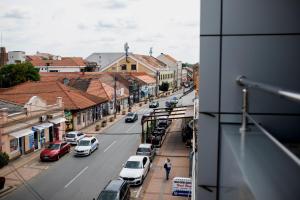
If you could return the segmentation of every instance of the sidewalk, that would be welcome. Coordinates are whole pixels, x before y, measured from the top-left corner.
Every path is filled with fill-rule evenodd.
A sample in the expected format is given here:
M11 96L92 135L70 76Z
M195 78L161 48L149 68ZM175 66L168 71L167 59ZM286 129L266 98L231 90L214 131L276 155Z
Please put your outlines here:
M189 199L186 197L182 197L172 196L172 179L175 177L189 177L189 153L190 149L185 147L185 145L182 141L181 134L182 133L173 131L181 131L181 126L182 120L180 119L173 120L173 121L166 139L164 143L155 158L150 171L144 183L140 198L138 199L149 200L172 200ZM168 157L171 161L172 165L172 169L170 175L168 182L165 178L165 171L163 167L164 163Z

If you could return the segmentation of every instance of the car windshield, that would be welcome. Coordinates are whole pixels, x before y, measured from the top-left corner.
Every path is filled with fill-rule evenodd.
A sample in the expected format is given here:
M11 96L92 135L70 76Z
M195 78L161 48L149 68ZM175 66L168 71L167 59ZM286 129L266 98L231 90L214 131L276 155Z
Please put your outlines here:
M136 169L142 168L141 163L138 161L127 161L125 167L125 168Z
M81 146L90 146L90 141L86 140L80 140L78 145Z
M127 116L133 116L135 114L131 113L128 113Z
M113 200L117 198L118 193L115 191L102 191L97 199L98 200Z
M149 153L150 151L150 149L148 148L139 148L138 147L137 152L145 152Z
M75 134L66 134L66 137L69 138L75 138Z
M60 144L49 144L47 148L52 150L56 150L60 148Z

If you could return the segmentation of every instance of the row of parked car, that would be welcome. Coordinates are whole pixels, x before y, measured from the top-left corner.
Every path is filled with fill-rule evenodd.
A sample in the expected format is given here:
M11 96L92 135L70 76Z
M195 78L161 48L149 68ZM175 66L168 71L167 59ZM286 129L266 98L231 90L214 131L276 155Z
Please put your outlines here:
M162 144L164 137L166 133L167 128L170 126L171 122L171 120L166 116L162 116L158 118L156 125L154 129L151 133L146 139L146 142L149 143L153 144L156 147L160 147Z
M78 156L82 156L89 155L97 149L98 149L99 145L99 141L94 137L89 137L85 134L81 132L77 131L73 131L68 133L65 135L64 141L56 141L49 144L40 154L40 160L43 161L52 161L59 160L61 156L62 156L70 152L71 146L72 145L77 145L74 150L74 155Z
M155 156L155 149L152 144L140 144L136 152L136 155L130 156L129 158L123 166L118 178L109 182L101 192L97 198L97 200L130 200L130 185L141 185L146 177L150 170L151 163Z

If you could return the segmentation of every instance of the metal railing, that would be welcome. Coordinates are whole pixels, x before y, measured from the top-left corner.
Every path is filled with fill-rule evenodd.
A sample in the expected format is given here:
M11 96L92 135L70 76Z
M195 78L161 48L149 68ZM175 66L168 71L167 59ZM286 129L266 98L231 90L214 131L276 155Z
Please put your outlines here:
M262 83L256 82L248 79L244 76L238 76L236 80L238 85L239 85L243 87L242 91L243 95L242 99L242 123L240 128L240 132L243 134L249 130L248 125L248 120L249 120L264 134L293 160L295 161L298 166L300 166L300 159L296 156L287 148L282 144L269 132L258 122L252 117L250 115L248 112L249 105L248 94L248 90L251 88L258 89L264 92L266 92L272 94L281 98L283 98L296 102L300 103L300 95L299 93L273 86Z

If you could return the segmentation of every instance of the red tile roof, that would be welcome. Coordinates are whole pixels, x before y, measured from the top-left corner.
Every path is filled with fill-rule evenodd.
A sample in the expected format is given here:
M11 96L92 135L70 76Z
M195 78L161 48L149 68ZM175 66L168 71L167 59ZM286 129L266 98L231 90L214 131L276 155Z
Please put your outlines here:
M80 57L62 57L62 59L60 60L48 60L38 59L33 56L29 56L32 57L34 57L34 59L28 61L30 62L35 66L48 66L46 65L53 66L66 66L64 67L73 66L86 66L84 60Z
M75 110L84 109L107 101L107 99L98 97L88 94L67 86L57 81L50 81L46 82L40 81L42 82L27 82L10 88L4 91L0 91L0 99L6 100L10 102L14 102L18 104L23 104L27 103L29 99L33 96L38 96L47 101L47 104L56 104L56 97L62 97L63 99L65 109L71 110Z

